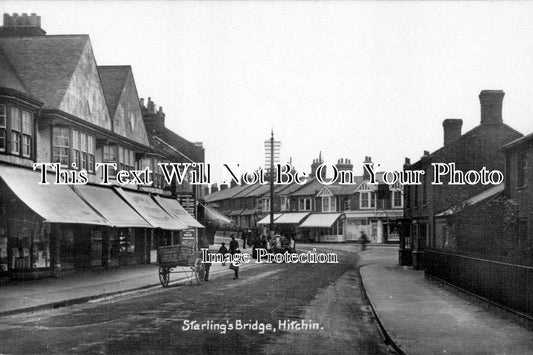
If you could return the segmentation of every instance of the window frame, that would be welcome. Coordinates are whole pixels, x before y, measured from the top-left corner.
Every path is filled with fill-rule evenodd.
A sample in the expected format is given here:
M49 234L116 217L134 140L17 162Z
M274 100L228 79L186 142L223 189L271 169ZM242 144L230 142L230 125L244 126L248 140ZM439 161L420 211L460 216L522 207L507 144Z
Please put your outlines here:
M376 196L374 192L372 191L360 191L359 198L359 205L360 209L375 209L376 207ZM364 200L363 202L364 197L362 196L366 196L366 200L367 204L365 205L363 204Z

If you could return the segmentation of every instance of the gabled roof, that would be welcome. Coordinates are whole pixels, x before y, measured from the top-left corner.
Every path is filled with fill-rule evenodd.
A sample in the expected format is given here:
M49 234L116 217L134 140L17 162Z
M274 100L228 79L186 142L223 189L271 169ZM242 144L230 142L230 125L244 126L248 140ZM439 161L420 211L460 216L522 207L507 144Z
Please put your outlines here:
M0 49L12 66L17 77L31 95L44 103L44 108L58 109L67 90L84 50L89 42L89 35L48 35L46 36L20 37L6 37L0 38Z
M13 68L3 54L0 49L0 87L8 88L16 90L26 94L28 93L25 87L20 81L15 73Z
M104 94L111 118L114 117L116 110L121 98L128 75L131 70L131 66L98 66L98 70L100 77Z
M204 198L206 202L213 202L222 200L232 198L237 194L243 191L248 188L250 188L250 185L248 185L242 184L244 185L236 186L231 188L227 188L223 190L215 192L211 194L205 196Z

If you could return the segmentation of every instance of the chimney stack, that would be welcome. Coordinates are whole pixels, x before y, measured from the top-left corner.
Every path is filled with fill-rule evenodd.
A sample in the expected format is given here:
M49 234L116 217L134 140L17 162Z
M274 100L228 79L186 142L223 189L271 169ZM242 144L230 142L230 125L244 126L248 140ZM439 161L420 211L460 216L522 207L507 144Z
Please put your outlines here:
M366 180L370 180L370 175L367 171L367 169L363 167L363 179ZM365 156L364 164L369 163L370 163L373 168L373 166L375 164L372 163L371 158L370 156Z
M462 119L445 119L442 124L444 129L444 146L446 146L455 141L461 136L461 131L463 122Z
M502 90L482 90L479 96L481 107L481 125L498 125L503 123L502 112L502 106L503 98L505 94Z
M47 33L41 27L41 17L32 12L29 17L27 13L23 13L19 16L18 12L11 15L4 13L3 18L3 25L0 29L0 37L18 37L41 36L45 35Z
M350 160L348 159L339 158L337 163L336 166L337 170L340 171L352 171L353 169L353 165L352 165Z
M405 156L405 160L403 165L403 169L406 170L410 168L411 166L410 158L406 157Z

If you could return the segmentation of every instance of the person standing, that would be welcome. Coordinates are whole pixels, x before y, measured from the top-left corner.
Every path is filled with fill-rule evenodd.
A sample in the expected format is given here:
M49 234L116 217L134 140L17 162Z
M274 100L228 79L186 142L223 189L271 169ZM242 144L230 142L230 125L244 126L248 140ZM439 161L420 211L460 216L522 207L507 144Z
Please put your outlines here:
M243 245L242 248L245 249L246 249L246 241L248 236L248 232L245 230L243 230L241 238L242 238Z
M224 258L226 253L227 254L228 253L228 249L226 247L224 241L223 243L222 241L221 246L218 251L219 254L223 254L222 255ZM222 266L226 266L226 263L224 262L223 261Z

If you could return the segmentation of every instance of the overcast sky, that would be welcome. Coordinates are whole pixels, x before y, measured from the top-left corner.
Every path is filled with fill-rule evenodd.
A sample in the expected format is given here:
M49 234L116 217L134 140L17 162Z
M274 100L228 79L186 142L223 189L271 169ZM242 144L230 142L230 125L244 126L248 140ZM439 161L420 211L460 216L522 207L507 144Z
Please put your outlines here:
M463 133L480 124L479 92L484 89L502 89L506 92L503 109L504 122L525 134L533 132L533 2L241 2L143 2L51 1L27 2L3 0L0 6L1 12L35 12L42 17L42 27L50 34L89 34L98 65L132 65L139 96L151 98L165 109L167 126L190 141L202 141L206 150L206 161L214 167L213 177L217 179L221 163L240 164L244 171L256 168L264 163L264 142L273 126L276 139L282 140L281 161L288 161L291 156L297 170L308 171L312 160L321 152L327 162L336 162L338 158L351 158L357 173L362 173L362 162L367 155L386 169L400 170L405 156L416 162L425 150L434 151L443 145L442 121L446 118L463 118Z

